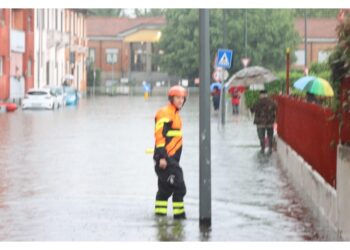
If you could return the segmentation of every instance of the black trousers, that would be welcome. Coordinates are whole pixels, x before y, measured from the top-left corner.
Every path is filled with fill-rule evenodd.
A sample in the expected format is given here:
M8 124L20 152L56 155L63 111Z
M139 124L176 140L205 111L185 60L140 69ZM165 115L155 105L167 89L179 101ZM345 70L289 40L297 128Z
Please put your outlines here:
M170 161L164 170L160 169L158 164L155 165L155 170L158 177L158 190L156 196L156 200L168 200L169 196L173 196L173 202L183 202L183 199L186 193L186 188L184 180L183 173L182 169L176 161Z
M273 139L273 127L257 127L257 131L260 142L261 149L264 149L265 147L265 135L267 131L267 135L269 144L269 149L273 148L272 147Z

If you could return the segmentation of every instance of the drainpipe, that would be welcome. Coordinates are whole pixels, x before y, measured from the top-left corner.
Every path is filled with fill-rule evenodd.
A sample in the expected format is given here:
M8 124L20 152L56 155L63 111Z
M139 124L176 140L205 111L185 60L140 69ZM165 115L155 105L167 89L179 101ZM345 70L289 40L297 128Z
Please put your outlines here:
M290 69L290 48L287 48L286 53L286 94L288 97L289 93L289 75L290 71L289 73Z
M45 10L41 9L38 9L39 21L39 50L38 67L38 86L36 87L40 87L41 83L41 76L42 58L42 25L43 11Z
M11 26L12 20L12 9L9 9L9 45L8 49L9 49L8 59L10 63L9 62L8 75L8 86L10 86L11 82L11 30L12 24ZM10 97L10 91L9 89L11 88L8 88L8 97Z

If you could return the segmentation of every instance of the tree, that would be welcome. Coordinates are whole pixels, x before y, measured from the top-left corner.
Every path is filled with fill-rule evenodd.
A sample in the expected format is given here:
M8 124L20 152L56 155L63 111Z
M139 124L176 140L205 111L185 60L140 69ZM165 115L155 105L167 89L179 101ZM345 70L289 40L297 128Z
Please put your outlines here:
M165 11L163 10L165 9L134 9L134 14L135 12L136 17L152 17L163 16Z
M344 78L350 74L350 10L343 10L339 12L338 19L339 23L336 29L337 30L338 42L336 46L329 57L328 61L330 65L331 69L331 80L335 89L338 90L340 83Z
M301 18L302 16L303 18L306 10L307 17L310 18L334 18L337 16L339 9L296 9L295 12L295 17Z
M247 12L247 45L247 56L251 58L251 65L261 65L273 70L278 70L284 68L285 62L285 52L287 47L295 49L300 40L297 32L294 28L294 14L293 10L277 10L249 9ZM171 10L166 11L167 26L162 30L162 36L159 46L164 52L162 59L162 70L183 77L191 78L198 77L199 57L198 59L199 49L199 19L198 10L192 9ZM242 67L240 62L241 58L245 56L244 40L245 16L245 10L239 9L230 9L226 11L227 34L226 35L228 48L234 49L234 63L230 73L237 70ZM210 35L211 57L213 62L217 49L223 46L223 10L213 8L210 12Z
M163 71L182 77L194 78L198 76L199 68L198 70L199 60L198 55L199 49L198 17L199 19L198 10L192 9L186 9L176 10L170 9L166 11L167 26L162 31L162 36L159 45L159 47L164 53L161 58L161 66Z
M124 14L123 9L89 9L89 13L94 16L104 16L119 17L124 16Z

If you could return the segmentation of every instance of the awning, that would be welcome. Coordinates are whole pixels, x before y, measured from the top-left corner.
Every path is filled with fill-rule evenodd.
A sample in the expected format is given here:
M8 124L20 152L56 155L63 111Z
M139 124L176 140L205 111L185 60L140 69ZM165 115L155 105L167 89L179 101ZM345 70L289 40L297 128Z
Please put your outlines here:
M122 40L125 42L159 42L161 35L161 31L159 30L140 30L127 36Z

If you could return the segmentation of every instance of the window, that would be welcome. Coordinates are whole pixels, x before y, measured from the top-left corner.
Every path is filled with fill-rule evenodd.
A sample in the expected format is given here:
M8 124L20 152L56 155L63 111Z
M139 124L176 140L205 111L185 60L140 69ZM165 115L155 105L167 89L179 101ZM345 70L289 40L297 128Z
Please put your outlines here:
M328 57L330 53L329 51L319 51L318 54L318 63L321 63L327 61Z
M47 9L47 30L50 30L50 11L51 10Z
M152 72L160 72L160 59L164 52L158 48L158 46L154 44L151 44L152 48L152 67L151 65Z
M118 59L119 50L118 49L110 48L108 49L106 49L106 62L109 64L113 64L117 63Z
M58 28L59 19L58 21L58 11L56 8L55 13L55 27L56 31L60 30Z
M32 31L32 16L29 15L27 18L27 31Z
M4 75L3 74L3 57L0 56L0 76Z
M305 63L305 51L303 50L297 50L296 52L295 50L295 55L297 59L295 63L295 65L304 65Z
M63 11L61 11L61 29L59 29L63 32L64 31L63 24L64 17L63 16Z
M38 30L40 27L39 22L40 24L40 9L36 9L35 12L36 10L36 14L35 15L37 19L36 18L37 26L36 26Z
M88 54L89 63L93 64L95 63L96 51L94 48L89 48L89 56Z
M45 9L41 9L41 14L42 22L41 20L42 29L45 29L45 13L46 13Z
M145 48L145 43L131 43L131 70L133 71L137 71L141 72L146 71L146 52L144 46Z
M5 24L4 9L0 8L0 26Z
M32 61L33 60L29 59L27 65L27 77L31 77L32 75Z

